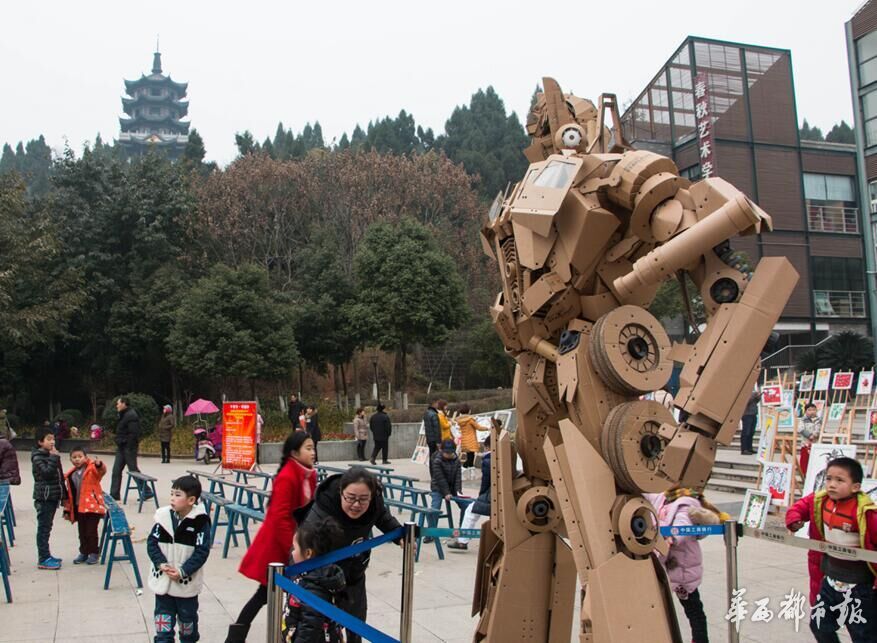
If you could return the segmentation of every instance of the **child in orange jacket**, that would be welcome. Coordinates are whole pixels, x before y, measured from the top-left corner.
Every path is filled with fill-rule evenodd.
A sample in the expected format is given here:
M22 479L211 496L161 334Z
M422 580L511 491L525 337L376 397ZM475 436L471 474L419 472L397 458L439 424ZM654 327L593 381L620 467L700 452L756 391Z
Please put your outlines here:
M77 447L71 450L70 456L73 467L65 474L66 486L66 499L64 505L64 512L67 519L78 524L80 547L80 553L72 563L93 565L99 563L99 545L98 528L101 518L107 513L100 481L106 473L106 465L98 459L90 459L83 448Z
M809 539L830 542L840 546L877 550L877 508L868 495L860 491L863 474L861 465L853 458L841 457L830 461L826 469L825 488L801 499L790 508L786 516L786 527L795 533L809 521ZM838 641L836 631L845 625L854 643L877 641L877 600L874 592L875 566L866 562L842 559L812 551L808 560L811 582L811 615L810 628L817 641ZM854 618L851 611L838 607L845 602L855 608L860 618ZM846 623L837 621L842 613L846 616Z

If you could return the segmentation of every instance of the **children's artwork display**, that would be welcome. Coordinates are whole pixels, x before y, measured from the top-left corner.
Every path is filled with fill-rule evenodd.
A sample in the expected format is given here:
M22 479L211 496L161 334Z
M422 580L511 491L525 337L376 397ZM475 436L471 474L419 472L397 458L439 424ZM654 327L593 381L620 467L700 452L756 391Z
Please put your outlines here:
M868 443L877 443L877 408L873 408L868 411L866 427L865 442Z
M846 406L846 404L842 402L833 403L830 408L828 418L828 422L838 422L842 419Z
M805 373L800 376L799 391L804 392L809 392L813 390L814 377L813 373Z
M774 409L770 409L760 415L759 420L761 427L761 431L757 451L757 460L763 463L767 462L770 455L770 449L775 440L777 419L777 414Z
M758 529L763 529L771 499L768 493L747 488L746 493L739 517L739 522L748 527Z
M795 414L793 408L790 406L783 406L778 409L777 431L791 431L794 427Z
M792 464L789 462L768 462L763 464L760 491L770 494L771 504L778 506L788 506L790 495L792 472Z
M812 404L813 403L817 410L817 415L822 416L823 414L824 409L825 405L825 401L823 400L813 400Z
M767 385L762 388L762 404L765 406L779 406L782 402L782 395L783 391L781 385Z
M833 379L832 388L836 390L848 390L852 388L853 372L836 372Z
M873 389L874 375L874 370L869 371L864 371L860 372L856 393L857 396L866 396L871 395Z
M781 406L791 408L794 404L794 389L783 389L781 399L782 399Z
M813 388L814 391L827 391L830 382L831 370L829 367L824 369L818 369L816 375Z

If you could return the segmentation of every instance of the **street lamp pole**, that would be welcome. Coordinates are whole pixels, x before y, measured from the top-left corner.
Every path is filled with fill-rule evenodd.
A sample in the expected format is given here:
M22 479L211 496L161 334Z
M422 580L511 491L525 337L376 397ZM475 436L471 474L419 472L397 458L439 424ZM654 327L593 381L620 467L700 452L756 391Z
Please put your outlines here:
M381 401L380 398L380 390L378 374L378 360L376 356L372 358L372 363L374 372L375 390L377 401L379 405Z

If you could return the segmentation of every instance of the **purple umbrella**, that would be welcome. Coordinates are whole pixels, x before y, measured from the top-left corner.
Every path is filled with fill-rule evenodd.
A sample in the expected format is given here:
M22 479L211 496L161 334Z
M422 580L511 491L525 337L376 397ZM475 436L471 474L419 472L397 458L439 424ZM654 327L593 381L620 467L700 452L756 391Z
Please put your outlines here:
M210 400L199 399L189 405L185 412L185 416L205 414L220 412L219 410Z

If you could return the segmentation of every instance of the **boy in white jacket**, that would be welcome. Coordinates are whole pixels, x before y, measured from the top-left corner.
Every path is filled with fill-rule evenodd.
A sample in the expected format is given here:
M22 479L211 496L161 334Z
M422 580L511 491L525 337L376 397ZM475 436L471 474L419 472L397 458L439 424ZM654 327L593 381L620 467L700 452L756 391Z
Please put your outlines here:
M156 635L154 639L155 643L175 641L174 626L179 621L179 638L182 643L199 641L198 622L198 596L203 584L203 568L210 551L210 519L200 504L201 486L197 478L188 475L179 478L172 483L170 505L159 509L155 515L155 523L147 540L147 552L152 564L148 584L155 595L154 619Z

